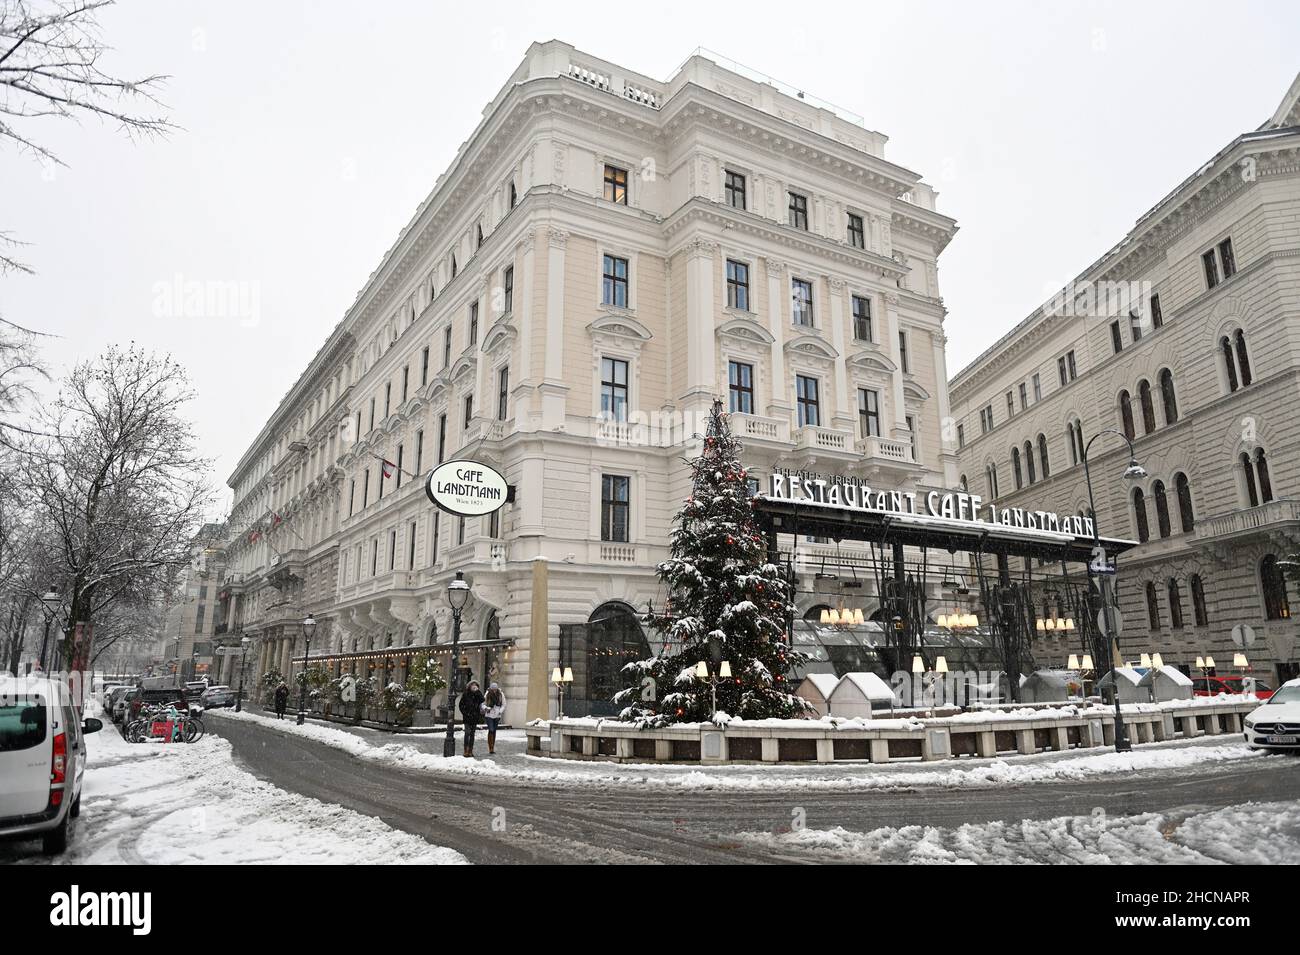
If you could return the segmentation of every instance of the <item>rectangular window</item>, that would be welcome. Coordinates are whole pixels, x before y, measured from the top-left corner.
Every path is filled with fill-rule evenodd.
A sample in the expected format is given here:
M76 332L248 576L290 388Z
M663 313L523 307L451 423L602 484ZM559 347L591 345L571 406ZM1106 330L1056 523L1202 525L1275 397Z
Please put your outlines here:
M389 537L389 559L388 570L395 570L397 534L396 530L390 530Z
M199 604L197 608L195 627L194 633L202 635L206 606L203 604Z
M1161 328L1163 324L1163 318L1158 294L1153 294L1150 298L1149 311L1153 330Z
M601 416L606 419L625 423L628 419L629 390L628 383L628 363L624 360L609 358L601 358Z
M513 306L514 276L514 266L509 266L504 269L502 275L502 304L503 314L511 314Z
M851 246L860 249L865 249L865 238L863 218L861 216L851 213L847 213L847 227L848 241Z
M452 346L452 330L449 324L444 333L444 342L442 368L445 370L449 365L451 356Z
M869 297L854 295L851 300L851 304L853 327L853 336L856 340L869 342L873 340L871 320L871 305Z
M801 375L796 375L796 391L798 422L799 427L820 425L818 386L818 379Z
M627 170L607 164L604 166L603 187L603 195L605 200L625 205L628 203L627 187L628 183L628 175Z
M362 509L364 510L368 505L368 495L370 480L370 471L368 466L364 472L363 487L363 494Z
M445 413L440 416L439 423L438 450L438 464L444 463L445 457L447 430L447 416Z
M1211 289L1217 286L1219 282L1219 274L1215 256L1215 251L1212 249L1203 253L1202 258L1207 288Z
M1039 373L1034 373L1032 380L1034 401L1037 402L1041 400L1042 396L1041 380Z
M795 277L792 281L793 321L795 326L814 327L814 322L812 283Z
M433 521L430 564L437 564L440 541L440 519L441 511L434 510Z
M350 481L349 507L348 516L352 516L355 512L355 500L356 482L355 478Z
M726 202L730 207L742 210L746 210L746 176L728 170L725 175L725 184L724 188Z
M1008 419L1014 417L1015 411L1015 405L1012 391L1008 391L1005 395L1008 415Z
M497 420L502 421L506 420L508 413L509 375L509 367L505 366L499 371L498 378L498 399Z
M1021 410L1024 410L1028 408L1028 388L1026 383L1022 382L1018 387L1019 400Z
M739 413L750 414L754 413L753 376L753 368L750 364L732 361L729 364L729 410L733 413Z
M964 424L958 424L956 431L957 441L959 450L965 447Z
M806 231L808 227L807 204L807 196L791 191L788 195L788 225Z
M417 527L416 522L411 522L408 529L408 570L415 570L416 549Z
M1113 353L1117 354L1121 352L1123 348L1121 329L1119 320L1111 321L1110 328L1112 343Z
M369 403L369 430L373 431L375 424L376 402L376 398L372 397Z
M420 382L422 387L426 385L428 381L429 359L429 347L425 346L422 350L421 361L421 378Z
M517 205L517 190L515 182L511 180L508 191L508 206L511 210Z
M500 539L500 510L494 510L488 516L488 527L487 536L491 539Z
M864 438L875 436L880 436L880 424L879 395L877 391L863 388L858 388L858 394L859 412L861 435Z
M464 404L463 429L468 429L473 417L473 394L465 395Z
M981 427L982 433L987 433L994 428L993 406L990 404L981 410Z
M385 391L384 418L385 420L391 415L391 394L392 390L390 381L385 383Z
M371 576L372 577L377 576L378 560L378 539L377 537L372 540Z
M1075 353L1073 350L1058 358L1058 376L1062 388L1077 378L1077 372L1075 360Z
M900 366L904 374L910 373L910 363L907 344L907 336L905 331L900 330L898 334L899 340Z
M1068 377L1071 382L1077 378L1077 372L1075 356L1075 352L1072 350L1066 353L1066 361Z
M628 260L606 254L603 258L602 289L602 304L623 308L628 307Z
M1228 238L1219 243L1218 247L1223 279L1232 277L1237 272L1231 239Z
M402 395L401 400L404 405L408 398L409 380L409 365L403 366L402 375Z
M479 304L477 300L470 304L468 327L468 342L470 346L477 345L479 316Z
M400 489L402 481L404 458L404 444L398 444L397 451L396 466L394 475L396 488Z
M458 518L457 535L457 545L463 545L465 541L465 533L466 521L465 517L462 516Z
M630 483L630 478L626 476L610 475L602 475L601 520L601 540L613 542L629 542Z
M749 312L749 273L747 264L727 259L726 267L727 301L729 307Z
M416 431L416 450L415 475L422 475L422 461L423 455L424 433L423 429Z
M916 446L917 440L916 423L914 417L906 414L905 419L908 431L908 438L913 460L919 462L919 457Z
M356 414L356 432L352 439L359 442L361 435L362 417L362 413L359 409Z

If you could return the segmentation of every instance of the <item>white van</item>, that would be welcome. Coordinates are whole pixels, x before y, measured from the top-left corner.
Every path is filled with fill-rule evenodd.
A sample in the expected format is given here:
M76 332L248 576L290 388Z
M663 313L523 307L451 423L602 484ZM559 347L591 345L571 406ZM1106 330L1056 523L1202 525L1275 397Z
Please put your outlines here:
M51 855L63 852L71 839L78 814L85 764L85 734L99 731L103 724L99 719L87 718L81 723L66 684L38 676L18 678L0 675L0 839L43 839L43 852Z

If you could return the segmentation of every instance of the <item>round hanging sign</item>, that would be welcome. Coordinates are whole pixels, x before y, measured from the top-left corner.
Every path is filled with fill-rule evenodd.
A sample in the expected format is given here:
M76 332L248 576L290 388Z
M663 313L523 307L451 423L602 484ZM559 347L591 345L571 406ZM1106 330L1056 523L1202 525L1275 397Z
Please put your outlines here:
M452 460L444 463L430 472L426 480L425 491L431 502L444 511L464 517L482 516L492 513L507 503L509 487L504 477L492 467L478 462L463 460Z

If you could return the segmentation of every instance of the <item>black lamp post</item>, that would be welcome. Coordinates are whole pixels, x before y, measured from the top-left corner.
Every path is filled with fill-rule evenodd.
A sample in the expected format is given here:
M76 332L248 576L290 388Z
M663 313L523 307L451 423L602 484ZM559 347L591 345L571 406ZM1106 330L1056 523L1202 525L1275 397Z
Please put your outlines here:
M1093 436L1084 447L1082 458L1089 499L1089 505L1092 516L1096 554L1104 560L1104 551L1102 547L1088 461L1088 451L1093 441L1105 433L1121 437L1127 444L1130 454L1130 462L1123 474L1125 480L1140 480L1148 474L1137 462L1132 441L1126 433L1113 429L1104 429ZM1109 573L1100 573L1102 611L1105 633L1111 642L1112 670L1119 665L1119 643L1112 612ZM1117 752L1131 751L1131 743L1127 736L1118 691L1118 674L1112 682L1115 712L1115 748Z
M453 644L449 663L447 731L444 743L444 757L455 756L455 703L459 673L458 668L461 615L470 595L469 585L463 578L463 572L457 571L455 578L449 583L447 596L453 617Z
M309 613L302 623L305 640L305 646L302 671L301 676L300 703L297 720L297 725L303 725L305 720L310 644L316 625L314 618Z
M42 611L45 621L39 663L43 672L46 668L46 658L50 626L53 620L54 613L61 602L61 597L58 592L51 589L41 597Z
M241 650L240 681L235 712L242 712L242 701L244 693L244 686L246 663L246 654L250 641L249 637L245 636L241 639Z

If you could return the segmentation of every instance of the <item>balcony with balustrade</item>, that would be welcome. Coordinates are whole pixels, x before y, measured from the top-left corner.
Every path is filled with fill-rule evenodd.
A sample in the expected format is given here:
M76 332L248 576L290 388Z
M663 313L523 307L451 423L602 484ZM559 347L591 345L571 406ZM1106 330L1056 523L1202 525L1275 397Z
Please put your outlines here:
M1196 520L1195 533L1197 542L1223 542L1238 538L1259 534L1281 532L1292 538L1300 537L1300 500L1290 499L1279 499L1253 507L1243 508Z

